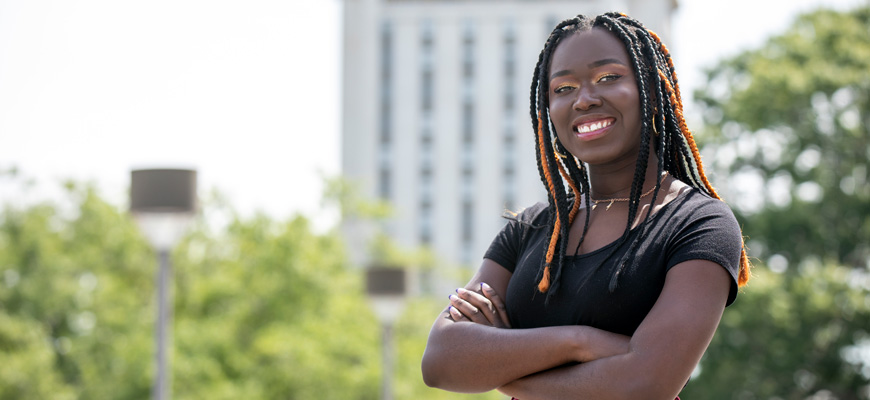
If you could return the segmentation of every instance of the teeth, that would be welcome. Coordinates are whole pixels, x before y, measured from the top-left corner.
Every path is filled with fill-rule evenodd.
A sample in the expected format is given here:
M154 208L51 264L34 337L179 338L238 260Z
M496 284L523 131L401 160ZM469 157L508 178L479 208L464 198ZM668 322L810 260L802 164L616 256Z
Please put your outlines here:
M586 133L604 128L612 124L612 120L602 120L604 121L599 121L589 124L583 124L574 128L579 133Z

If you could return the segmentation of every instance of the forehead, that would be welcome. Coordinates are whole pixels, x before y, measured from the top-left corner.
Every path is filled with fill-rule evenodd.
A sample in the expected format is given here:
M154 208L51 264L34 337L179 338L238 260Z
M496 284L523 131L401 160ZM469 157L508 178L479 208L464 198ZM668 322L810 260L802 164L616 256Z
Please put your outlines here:
M581 67L585 69L593 62L608 59L615 59L621 61L628 66L632 65L624 44L621 40L605 29L596 27L592 29L575 33L561 40L554 51L550 65L550 73L562 70L575 70Z

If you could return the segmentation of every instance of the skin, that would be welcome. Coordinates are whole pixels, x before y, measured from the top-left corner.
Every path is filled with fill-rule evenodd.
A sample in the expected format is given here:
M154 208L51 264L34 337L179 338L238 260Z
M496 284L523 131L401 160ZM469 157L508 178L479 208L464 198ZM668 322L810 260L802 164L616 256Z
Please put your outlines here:
M481 392L495 389L523 400L574 398L619 399L672 399L678 394L709 344L722 315L730 286L730 277L722 266L705 260L691 260L678 264L668 272L662 294L631 338L587 326L565 326L528 329L510 329L502 300L512 273L493 261L485 259L477 273L465 287L450 298L450 307L439 316L432 328L422 364L424 381L430 386L458 392ZM608 32L595 28L564 38L555 50L549 70L550 113L560 141L572 154L588 163L593 199L628 197L640 146L640 102L631 62L621 42ZM585 204L569 230L568 247L574 249L583 230L584 212L591 212L589 231L579 253L591 252L613 242L622 234L627 222L627 203L615 203L609 211L603 205L590 210ZM686 188L685 184L668 177L664 181L656 204L644 207L635 223L673 199ZM584 137L572 129L579 122L610 121L608 128ZM656 177L655 156L651 153L644 192L653 187Z

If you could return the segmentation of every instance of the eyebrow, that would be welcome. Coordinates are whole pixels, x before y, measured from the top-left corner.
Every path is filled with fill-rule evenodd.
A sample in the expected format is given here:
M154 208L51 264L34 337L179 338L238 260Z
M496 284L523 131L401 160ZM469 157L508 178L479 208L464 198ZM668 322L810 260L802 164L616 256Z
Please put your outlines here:
M554 79L558 77L570 74L570 71L568 70L562 70L557 72L556 72L551 75L550 80Z
M626 66L626 64L620 60L612 58L607 58L609 59L604 59L593 62L588 64L587 67L591 69L603 66L609 64L617 64L621 65ZM556 72L551 75L550 80L554 79L558 77L570 74L570 70L562 70Z
M626 64L618 59L608 58L609 59L604 59L590 63L588 66L591 70L591 68L596 68L604 65L611 64L617 64L625 66Z

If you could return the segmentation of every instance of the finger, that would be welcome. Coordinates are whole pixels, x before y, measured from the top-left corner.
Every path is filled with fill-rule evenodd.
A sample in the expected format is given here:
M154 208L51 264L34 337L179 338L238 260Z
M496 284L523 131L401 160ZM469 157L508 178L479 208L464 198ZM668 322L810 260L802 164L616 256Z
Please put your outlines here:
M456 290L459 297L468 302L482 313L486 319L486 323L493 326L501 326L500 319L496 314L497 314L496 310L491 301L484 296L474 291L472 291L462 288Z
M448 312L450 316L455 322L466 321L470 322L465 316L454 307L452 305L448 307Z
M452 293L449 297L452 307L466 317L470 321L483 324L489 324L489 322L479 309L463 299Z
M510 323L504 302L495 290L487 284L481 281L480 287L481 291L486 298L490 300L494 307L499 317L501 322L504 326L509 328L511 327Z

